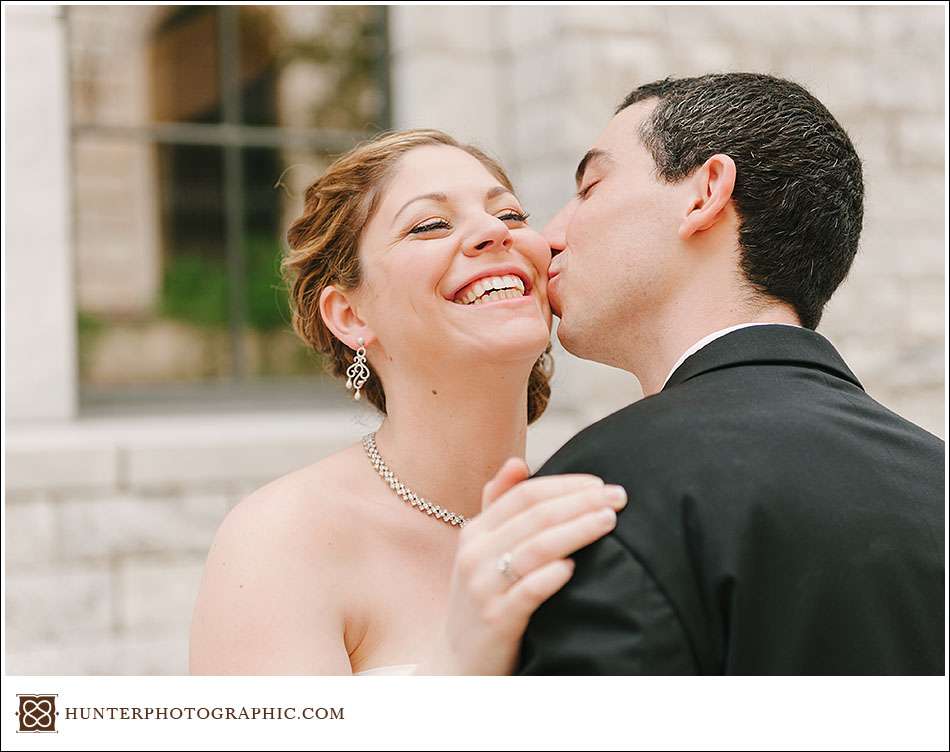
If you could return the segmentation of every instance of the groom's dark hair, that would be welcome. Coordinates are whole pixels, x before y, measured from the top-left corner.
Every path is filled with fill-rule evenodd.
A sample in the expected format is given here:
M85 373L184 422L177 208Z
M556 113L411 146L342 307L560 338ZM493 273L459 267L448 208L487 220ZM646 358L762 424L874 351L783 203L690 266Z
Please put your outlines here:
M669 78L637 87L616 110L653 97L659 101L641 126L640 138L654 159L658 178L671 183L684 179L716 152L730 156L737 166L733 200L740 220L739 239L742 272L757 292L793 305L804 327L817 328L824 306L848 272L857 250L863 219L863 183L861 162L845 130L816 98L796 83L764 74L729 73L677 79Z

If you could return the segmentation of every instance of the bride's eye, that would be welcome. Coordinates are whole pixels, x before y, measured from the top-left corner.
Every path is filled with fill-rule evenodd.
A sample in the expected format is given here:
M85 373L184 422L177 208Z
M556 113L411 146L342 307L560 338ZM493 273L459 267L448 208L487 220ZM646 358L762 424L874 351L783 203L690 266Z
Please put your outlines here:
M418 225L409 230L409 233L414 234L419 234L441 229L450 229L450 225L444 220L440 219Z
M513 221L526 222L530 215L526 212L519 212L515 210L506 210L506 212L498 216L498 218L504 221Z

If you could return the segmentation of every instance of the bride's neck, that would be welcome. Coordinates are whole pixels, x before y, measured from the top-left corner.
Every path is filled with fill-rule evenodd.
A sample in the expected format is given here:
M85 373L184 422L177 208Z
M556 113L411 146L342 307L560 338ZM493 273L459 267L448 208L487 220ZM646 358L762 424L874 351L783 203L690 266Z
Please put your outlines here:
M387 416L376 435L380 453L393 472L407 485L433 502L467 517L475 516L481 509L481 489L508 457L524 457L527 431L527 388L529 368L509 365L476 369L460 368L453 374L414 372L409 379L387 378Z

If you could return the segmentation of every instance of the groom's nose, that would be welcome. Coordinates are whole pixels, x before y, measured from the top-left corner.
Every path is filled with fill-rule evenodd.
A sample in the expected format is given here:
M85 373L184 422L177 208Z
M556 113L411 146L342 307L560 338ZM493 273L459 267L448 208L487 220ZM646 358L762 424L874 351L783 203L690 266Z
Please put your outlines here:
M541 232L547 241L551 250L552 258L566 249L566 230L573 208L573 200L564 205L545 226Z

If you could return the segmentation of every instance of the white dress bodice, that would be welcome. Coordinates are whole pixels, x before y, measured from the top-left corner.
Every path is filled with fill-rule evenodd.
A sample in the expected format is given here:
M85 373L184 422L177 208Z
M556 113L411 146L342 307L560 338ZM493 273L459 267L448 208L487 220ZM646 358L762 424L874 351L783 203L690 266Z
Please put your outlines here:
M354 675L407 675L412 673L418 664L400 664L394 665L383 666L362 671L355 672Z

